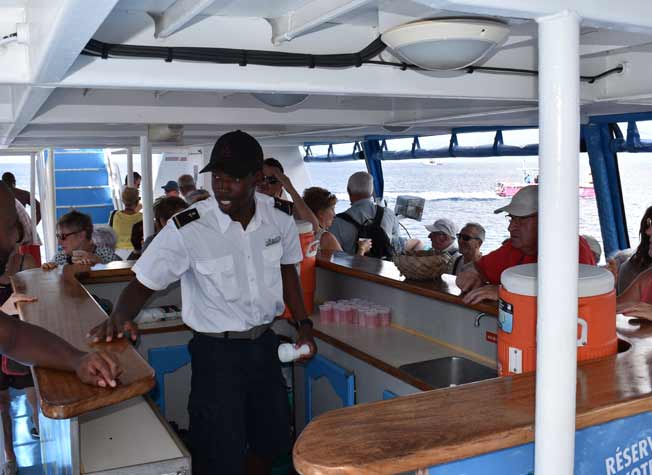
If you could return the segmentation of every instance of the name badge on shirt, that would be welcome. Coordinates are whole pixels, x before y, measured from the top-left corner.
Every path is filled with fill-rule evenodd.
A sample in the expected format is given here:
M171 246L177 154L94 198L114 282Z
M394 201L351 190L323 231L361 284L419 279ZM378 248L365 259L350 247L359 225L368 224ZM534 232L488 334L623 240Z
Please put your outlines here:
M278 243L281 241L281 237L279 234L279 236L271 238L266 239L265 243L265 247L268 247Z

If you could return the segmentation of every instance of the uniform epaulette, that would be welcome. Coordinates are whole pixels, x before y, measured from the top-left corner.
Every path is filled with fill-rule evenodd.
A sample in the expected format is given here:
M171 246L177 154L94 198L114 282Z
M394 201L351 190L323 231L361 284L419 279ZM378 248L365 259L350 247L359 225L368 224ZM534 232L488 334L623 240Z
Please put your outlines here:
M200 218L200 216L196 208L192 208L187 210L186 210L177 214L172 218L175 224L178 229L184 226L189 223L194 221Z
M293 203L289 201L282 200L278 198L274 198L274 206L275 208L280 210L289 215L293 215Z

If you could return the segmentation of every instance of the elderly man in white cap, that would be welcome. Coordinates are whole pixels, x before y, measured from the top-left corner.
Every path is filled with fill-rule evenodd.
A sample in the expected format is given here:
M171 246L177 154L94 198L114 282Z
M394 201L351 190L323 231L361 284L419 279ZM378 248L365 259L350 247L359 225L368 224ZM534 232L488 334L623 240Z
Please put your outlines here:
M479 259L475 264L475 269L463 272L457 276L456 283L461 290L468 293L463 299L466 304L476 304L483 300L498 300L498 287L502 272L508 268L518 265L537 262L538 242L538 185L531 185L523 188L516 193L509 204L494 211L494 213L506 212L509 223L508 229L510 234L510 238L501 247ZM583 264L595 265L595 261L592 251L584 238L578 236L579 242L579 262Z
M459 254L456 239L458 229L454 222L446 218L442 218L435 221L433 224L424 226L430 233L428 236L431 241L433 249L440 252L448 253L451 257L456 258Z

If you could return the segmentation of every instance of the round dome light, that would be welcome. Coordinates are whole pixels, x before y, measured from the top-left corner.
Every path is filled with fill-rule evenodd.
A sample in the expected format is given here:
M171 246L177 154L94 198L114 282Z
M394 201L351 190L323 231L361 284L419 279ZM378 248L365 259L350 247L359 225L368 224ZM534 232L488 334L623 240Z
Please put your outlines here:
M256 99L264 104L274 108L287 108L298 105L305 101L309 96L306 94L298 94L276 93L251 93Z
M481 60L509 35L509 26L497 20L478 18L444 18L414 22L398 26L389 30L382 34L382 40L401 60L427 70L453 70L465 68Z

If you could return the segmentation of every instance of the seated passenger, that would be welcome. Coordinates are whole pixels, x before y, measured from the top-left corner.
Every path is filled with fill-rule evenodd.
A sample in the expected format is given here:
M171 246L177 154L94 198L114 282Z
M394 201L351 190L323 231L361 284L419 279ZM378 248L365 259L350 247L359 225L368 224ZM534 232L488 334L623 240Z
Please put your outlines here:
M144 240L141 252L141 255L143 253L160 230L164 228L170 218L177 213L188 208L188 204L180 197L161 197L156 200L153 206L154 208L154 227L155 233Z
M425 227L429 232L428 238L431 240L432 248L437 251L448 254L455 259L460 255L456 241L456 237L458 228L450 219L442 218L437 220L431 225L426 225Z
M317 218L319 222L319 229L315 234L315 239L319 241L320 250L327 251L342 251L342 247L333 234L327 230L331 225L335 216L335 206L338 199L327 190L319 187L312 187L304 190L303 200ZM359 244L357 251L357 255L363 255L371 249L371 241L369 240Z
M127 258L127 260L137 260L140 256L142 254L144 238L143 237L144 232L143 227L143 221L135 224L132 229L131 240L134 249Z
M498 300L498 286L500 282L500 276L505 269L521 264L536 263L538 250L538 185L530 185L519 190L513 197L509 204L494 211L495 213L506 212L509 220L509 227L510 239L498 249L480 258L475 264L474 269L462 272L457 276L456 283L463 292L469 292L462 300L468 304L476 304L483 300ZM595 265L595 259L586 241L579 235L579 263Z
M617 293L619 294L625 291L639 274L652 266L652 205L646 209L641 221L639 231L640 242L633 255L618 268Z
M111 214L109 220L109 224L115 232L117 237L117 243L116 247L119 249L134 250L130 240L132 228L136 223L142 221L143 215L137 210L140 200L139 194L136 188L125 187L121 195L121 199L124 206L124 210L114 210Z
M114 230L110 226L104 225L100 225L98 226L94 226L92 237L93 243L98 247L105 247L110 249L115 250L117 243L117 236Z
M372 243L372 249L369 254L373 257L385 258L393 255L402 253L405 249L405 241L400 238L398 220L393 211L375 204L372 198L373 194L373 178L369 173L361 171L350 175L347 185L347 191L349 195L351 206L348 210L336 216L329 230L336 238L342 247L343 251L349 254L357 254L359 228L365 224L369 224L373 222L377 212L383 212L380 227L385 235L385 239L375 239Z
M189 199L190 195L197 190L195 182L192 176L188 174L185 174L178 177L177 181L182 198L186 200L190 204L192 203Z
M173 180L169 180L165 185L161 187L164 191L165 193L165 197L179 197L179 186L177 182Z
M284 173L283 167L279 161L273 158L266 158L263 163L263 181L256 186L258 192L272 197L283 202L289 209L294 218L310 222L316 234L319 232L319 223L317 218L311 209L306 204L293 185L290 179ZM290 196L293 201L288 201L284 199L284 189Z
M72 264L94 265L100 263L107 263L122 260L114 252L111 248L95 245L92 240L93 228L92 220L90 216L74 210L60 217L57 223L57 239L61 248L54 256L51 262L44 263L42 267L45 270L50 270L55 268L59 265Z
M482 257L480 249L485 239L485 230L483 226L478 223L471 222L466 224L457 235L460 255L455 259L451 274L457 275L461 272L474 269L474 263Z
M638 276L624 292L617 297L617 312L629 316L641 318L648 320L652 320L652 267L640 273Z

